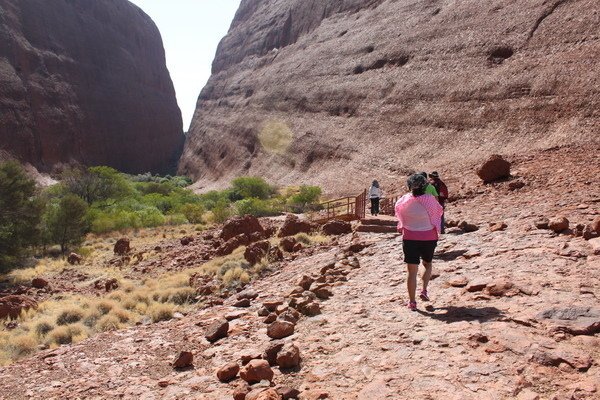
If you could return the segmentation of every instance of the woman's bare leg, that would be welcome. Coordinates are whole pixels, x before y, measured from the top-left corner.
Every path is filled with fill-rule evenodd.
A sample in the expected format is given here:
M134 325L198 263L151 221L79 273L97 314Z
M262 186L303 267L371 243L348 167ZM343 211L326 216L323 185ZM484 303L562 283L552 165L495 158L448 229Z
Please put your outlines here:
M415 303L416 299L417 278L418 272L418 264L407 264L408 272L407 283L407 287L410 301Z
M427 291L428 284L431 278L432 272L432 262L427 262L423 261L423 264L425 268L425 272L423 274L422 279L423 287L423 291Z

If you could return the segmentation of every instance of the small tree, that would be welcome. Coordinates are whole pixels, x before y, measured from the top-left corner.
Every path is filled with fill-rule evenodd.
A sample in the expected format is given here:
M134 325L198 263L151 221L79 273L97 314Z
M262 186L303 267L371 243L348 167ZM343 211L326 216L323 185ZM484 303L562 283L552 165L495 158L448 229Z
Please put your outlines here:
M308 186L304 185L300 187L300 188L298 193L290 197L289 204L297 211L301 212L306 211L308 207L317 203L322 193L321 188L317 186Z
M85 234L88 228L88 223L86 218L88 207L85 201L78 197L72 194L67 194L58 201L50 204L47 209L44 220L47 235L49 240L53 243L59 244L63 254L67 251L68 247L82 243Z
M0 267L12 264L16 261L26 247L35 244L39 236L39 224L44 205L37 196L35 182L27 176L21 166L15 162L0 163Z
M263 179L259 177L238 177L232 181L232 187L231 200L235 201L250 198L257 198L263 200L268 199L273 192L273 188Z
M99 201L124 198L132 193L132 187L125 177L115 169L103 166L91 167L87 169L76 169L67 171L63 177L63 184L67 191L76 195L83 199L89 204Z

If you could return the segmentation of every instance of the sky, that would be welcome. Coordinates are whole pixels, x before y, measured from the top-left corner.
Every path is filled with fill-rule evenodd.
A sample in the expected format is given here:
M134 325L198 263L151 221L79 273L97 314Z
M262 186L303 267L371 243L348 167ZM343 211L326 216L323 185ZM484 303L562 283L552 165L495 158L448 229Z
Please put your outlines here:
M167 65L175 87L178 103L182 111L184 130L187 131L194 113L197 99L201 90L210 76L211 67L219 41L225 36L241 0L129 0L145 11L157 25L161 33L166 54Z

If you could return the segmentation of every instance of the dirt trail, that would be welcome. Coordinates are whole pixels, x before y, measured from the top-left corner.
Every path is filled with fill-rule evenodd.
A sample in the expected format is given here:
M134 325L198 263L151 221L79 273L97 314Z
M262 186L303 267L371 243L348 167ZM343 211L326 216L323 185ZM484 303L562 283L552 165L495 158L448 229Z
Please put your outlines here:
M359 399L600 399L600 258L585 239L533 228L533 221L541 215L566 214L573 223L587 223L600 213L598 193L586 188L599 186L598 177L572 179L579 167L576 162L565 163L563 172L553 171L558 183L546 192L549 199L538 206L531 202L531 194L539 192L545 160L540 156L536 163L518 162L517 169L529 184L520 192L507 191L502 185L487 187L448 206L448 217L466 219L479 225L479 230L468 234L454 228L440 241L434 262L434 276L430 289L431 303L419 302L419 312L406 310L405 268L401 260L401 237L393 234L352 234L340 237L334 245L322 247L312 255L301 255L273 274L251 284L259 296L247 310L232 307L235 299L177 320L100 335L73 346L43 352L10 367L0 369L0 392L5 399L115 399L230 399L239 379L229 384L220 383L215 376L216 369L249 353L261 353L271 341L258 311L264 299L284 299L302 274L319 275L322 267L336 260L351 240L371 245L357 254L360 267L348 269L347 280L332 284L333 297L320 301L322 313L314 317L301 317L294 335L285 339L298 345L303 361L297 370L280 372L276 367L274 383L300 389L303 398ZM206 327L214 318L239 313L230 323L229 336L211 345L203 338ZM194 369L174 371L169 364L180 350L194 351ZM492 233L486 224L501 219L509 227ZM580 160L598 171L597 161L592 155ZM562 161L569 159L569 152L561 152Z

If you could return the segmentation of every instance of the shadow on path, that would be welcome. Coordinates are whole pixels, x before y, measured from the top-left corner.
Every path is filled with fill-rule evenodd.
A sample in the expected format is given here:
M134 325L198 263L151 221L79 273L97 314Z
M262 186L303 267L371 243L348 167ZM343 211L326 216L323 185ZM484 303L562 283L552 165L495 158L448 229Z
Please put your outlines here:
M463 321L471 321L486 322L490 320L494 320L504 316L504 313L500 310L494 307L483 307L479 308L461 307L457 307L451 306L447 307L435 308L429 305L424 312L424 310L418 310L419 313L430 318L448 323L451 323ZM443 313L439 313L439 311L446 311Z
M442 253L439 253L434 255L434 259L437 259L446 261L450 261L454 260L468 252L468 250L464 249L460 249L462 250L455 250Z

